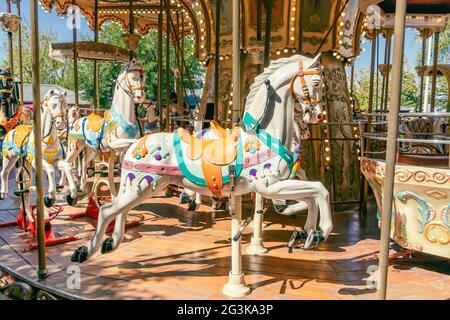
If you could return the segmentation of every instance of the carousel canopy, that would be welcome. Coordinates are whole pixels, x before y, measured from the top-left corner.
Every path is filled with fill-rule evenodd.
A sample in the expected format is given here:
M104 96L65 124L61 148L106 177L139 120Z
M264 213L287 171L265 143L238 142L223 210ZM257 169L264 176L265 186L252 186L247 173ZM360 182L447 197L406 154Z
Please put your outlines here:
M125 63L129 61L129 54L128 50L115 46L107 44L87 41L77 42L77 54L78 58L85 59L108 61L116 61ZM67 59L73 59L73 43L57 43L51 44L49 56L54 59L58 61L63 62Z

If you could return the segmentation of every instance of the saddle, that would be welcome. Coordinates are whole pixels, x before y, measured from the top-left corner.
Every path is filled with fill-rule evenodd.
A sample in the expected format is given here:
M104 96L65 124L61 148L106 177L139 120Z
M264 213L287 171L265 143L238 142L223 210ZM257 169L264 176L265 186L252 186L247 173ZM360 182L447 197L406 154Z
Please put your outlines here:
M87 116L87 120L85 128L87 130L92 129L92 131L97 132L99 132L101 129L103 125L105 119L102 117L98 115L95 114L91 114Z
M180 127L177 132L181 140L188 145L185 151L185 156L191 160L200 160L203 176L207 186L216 198L222 198L221 192L223 185L222 167L230 164L235 161L238 153L237 149L239 138L240 127L237 127L232 130L228 130L222 127L215 121L212 126L212 130L216 130L219 138L215 139L201 139L197 138L188 131Z
M32 126L28 125L20 125L15 128L15 135L14 133L13 141L14 145L18 147L19 148L23 145L25 141L28 137L32 130Z

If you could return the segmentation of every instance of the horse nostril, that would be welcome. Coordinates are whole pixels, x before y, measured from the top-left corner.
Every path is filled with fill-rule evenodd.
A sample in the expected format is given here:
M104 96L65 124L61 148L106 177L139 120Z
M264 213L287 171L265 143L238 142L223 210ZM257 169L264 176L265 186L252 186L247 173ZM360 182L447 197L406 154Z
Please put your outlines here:
M139 100L141 99L141 96L140 97L139 95L135 97Z

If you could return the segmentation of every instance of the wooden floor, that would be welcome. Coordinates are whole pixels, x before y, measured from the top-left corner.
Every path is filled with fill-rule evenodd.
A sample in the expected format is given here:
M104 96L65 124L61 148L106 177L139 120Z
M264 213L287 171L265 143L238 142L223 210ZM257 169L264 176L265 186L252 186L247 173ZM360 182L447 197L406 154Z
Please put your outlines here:
M186 205L178 206L176 198L159 197L149 200L131 212L128 220L141 220L144 224L127 230L124 242L117 251L106 255L97 254L93 259L79 266L82 272L80 289L68 289L67 284L73 265L69 260L73 250L87 241L93 233L94 222L84 218L77 221L66 220L68 214L83 211L83 203L77 208L65 207L63 215L55 220L55 230L62 235L78 235L81 240L47 249L48 279L36 284L72 298L95 299L227 299L221 292L230 268L230 220L227 212L211 213L206 206L194 213L187 212ZM379 232L376 226L375 214L371 213L367 218L360 220L356 212L333 214L334 231L328 240L317 249L306 251L298 248L291 253L284 246L291 236L293 225L301 226L304 222L304 217L291 218L277 215L270 211L266 214L264 239L270 253L263 257L243 255L243 265L247 281L253 292L244 299L375 299L376 291L367 286L370 266L376 265L379 246ZM450 299L450 265L449 261L415 252L411 257L396 259L389 268L388 299ZM32 240L30 236L14 227L0 229L0 265L16 272L28 279L36 279L37 252L21 252ZM13 220L18 211L18 202L13 199L1 202L0 221ZM253 214L253 207L248 198L244 205L244 217ZM247 247L251 234L250 226L243 236L243 251Z

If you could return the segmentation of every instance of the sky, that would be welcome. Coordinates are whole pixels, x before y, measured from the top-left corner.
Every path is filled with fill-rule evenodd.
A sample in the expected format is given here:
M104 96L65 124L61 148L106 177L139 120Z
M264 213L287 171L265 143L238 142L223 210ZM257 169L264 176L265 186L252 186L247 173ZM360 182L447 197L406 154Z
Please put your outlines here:
M38 4L39 12L39 29L47 32L51 31L58 32L58 42L67 42L72 40L72 31L66 25L70 25L71 19L66 17L60 18L54 9L51 13L46 13ZM407 29L405 40L405 56L408 62L407 69L414 69L417 54L421 49L421 44L416 38L416 31L412 29ZM356 74L361 68L369 68L370 64L371 46L371 42L367 40L361 47L365 49L355 61L355 70ZM88 35L93 36L93 32L88 26L85 19L81 17L80 22L80 28L78 31L79 39L81 35ZM0 60L7 56L7 51L5 42L7 34L0 30ZM29 25L29 13L30 9L28 0L22 0L21 9L24 21ZM380 37L381 41L379 46L380 56L379 62L382 63L384 52L385 43L384 39ZM0 12L6 12L6 0L0 0ZM15 5L12 3L13 11L15 13Z

